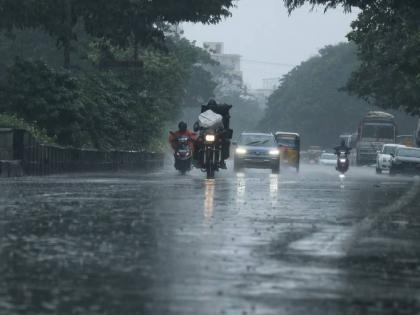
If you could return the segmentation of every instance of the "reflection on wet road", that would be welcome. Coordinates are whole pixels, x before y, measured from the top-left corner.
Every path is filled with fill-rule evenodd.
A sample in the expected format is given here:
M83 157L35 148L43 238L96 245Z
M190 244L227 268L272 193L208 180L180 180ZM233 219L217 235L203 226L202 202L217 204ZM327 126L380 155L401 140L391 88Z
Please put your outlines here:
M368 168L353 168L342 183L333 169L307 165L299 175L287 170L278 175L262 170L248 170L243 173L228 171L218 174L216 180L204 180L204 174L196 171L181 177L170 168L147 174L122 173L1 180L0 261L0 314L268 314L414 314L420 312L420 215L418 211L419 184L417 179L373 175L374 171Z

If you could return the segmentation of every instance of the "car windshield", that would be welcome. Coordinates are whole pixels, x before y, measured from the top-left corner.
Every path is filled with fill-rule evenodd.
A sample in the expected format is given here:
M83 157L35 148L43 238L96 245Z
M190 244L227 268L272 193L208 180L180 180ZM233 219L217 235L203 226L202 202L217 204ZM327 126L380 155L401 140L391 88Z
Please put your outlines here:
M292 147L296 147L297 145L297 139L293 137L289 136L277 136L276 138L277 144L281 146Z
M396 147L394 146L385 146L382 153L385 154L389 154L387 155L393 154L395 153Z
M241 145L250 146L256 146L273 147L277 146L275 142L274 137L270 135L264 135L248 134L246 135L242 135L239 141L240 146Z
M403 157L409 157L416 158L420 158L420 149L400 149L398 152L398 156Z
M395 131L394 133L395 129L392 124L365 124L364 126L363 124L362 134L362 138L367 138L386 139L394 139Z

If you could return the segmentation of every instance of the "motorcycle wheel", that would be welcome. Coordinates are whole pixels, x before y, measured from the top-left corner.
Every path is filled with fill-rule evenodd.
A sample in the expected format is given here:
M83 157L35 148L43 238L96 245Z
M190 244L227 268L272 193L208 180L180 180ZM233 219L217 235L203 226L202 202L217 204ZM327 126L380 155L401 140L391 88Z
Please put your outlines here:
M213 164L211 163L209 163L206 168L207 178L208 179L214 179L215 177L215 169Z

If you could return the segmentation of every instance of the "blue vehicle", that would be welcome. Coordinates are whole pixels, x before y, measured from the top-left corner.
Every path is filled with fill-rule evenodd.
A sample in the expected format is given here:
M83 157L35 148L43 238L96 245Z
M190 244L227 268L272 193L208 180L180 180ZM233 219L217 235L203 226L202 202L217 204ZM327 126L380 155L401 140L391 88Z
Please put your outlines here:
M235 171L239 171L245 168L262 168L271 169L273 173L279 173L280 169L280 152L277 143L273 134L265 133L242 133L237 143L234 158L234 167Z

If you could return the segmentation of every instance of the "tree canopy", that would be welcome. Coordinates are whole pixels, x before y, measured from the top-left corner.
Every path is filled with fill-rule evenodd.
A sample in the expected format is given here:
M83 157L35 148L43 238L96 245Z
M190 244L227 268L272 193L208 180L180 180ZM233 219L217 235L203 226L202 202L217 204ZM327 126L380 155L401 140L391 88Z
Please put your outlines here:
M265 116L260 124L260 128L267 131L286 131L297 132L302 135L302 142L304 146L313 145L319 145L330 148L337 143L340 134L355 132L359 121L366 114L369 109L376 109L359 98L349 95L342 90L352 73L359 65L355 44L343 43L336 46L328 46L320 50L319 56L311 58L295 68L283 78L280 86L269 99L268 106ZM403 115L399 115L398 119L402 132L412 133L416 123Z
M161 136L164 125L178 117L184 107L198 105L214 95L216 84L211 73L205 69L205 64L214 64L207 52L198 48L192 43L175 35L173 24L185 22L217 23L223 18L229 16L235 0L152 0L117 0L113 1L91 0L0 0L0 114L22 120L42 130L60 144L105 149L140 149L154 146ZM63 58L57 58L57 47L63 50Z
M357 7L362 10L356 21L352 22L352 31L348 36L349 40L357 44L359 58L361 62L354 74L350 79L347 86L349 92L362 98L375 105L389 109L401 109L411 114L420 115L420 18L420 1L414 0L284 0L286 6L291 11L304 4L323 5L326 9L341 6L350 11L352 7Z
M111 1L93 0L0 0L0 29L5 30L35 28L39 28L47 32L57 40L57 44L64 47L64 66L69 67L69 56L71 48L71 41L76 39L74 28L79 23L83 23L85 31L91 36L108 41L114 45L125 48L132 44L155 44L163 41L164 35L164 30L162 26L166 23L174 24L184 22L218 23L222 18L230 15L229 9L233 6L234 0L179 0L175 1L167 0L115 0Z

